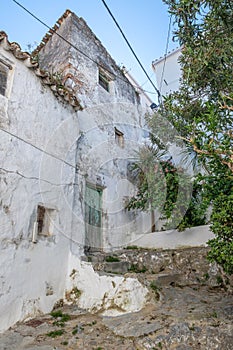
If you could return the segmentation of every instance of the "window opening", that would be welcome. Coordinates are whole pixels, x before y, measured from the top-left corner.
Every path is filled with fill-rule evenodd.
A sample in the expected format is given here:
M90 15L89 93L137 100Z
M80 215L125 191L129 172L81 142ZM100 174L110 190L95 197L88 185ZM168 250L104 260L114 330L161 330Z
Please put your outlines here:
M9 70L11 70L13 69L12 65L7 62L0 57L0 94L4 96L6 96L7 90L7 83Z
M111 92L112 87L111 86L112 80L113 82L114 77L109 71L104 69L105 68L99 67L99 72L98 70L99 75L98 77L99 85L103 87L106 91Z
M121 131L116 128L115 129L115 140L118 145L123 148L124 146L124 135Z
M105 90L109 92L109 82L107 78L100 72L99 73L99 85L103 87Z
M41 205L38 205L37 210L37 229L38 235L49 236L51 236L53 233L54 219L54 215L55 211L56 210L47 208Z
M4 65L0 63L0 94L4 96L6 95L7 84L8 68Z

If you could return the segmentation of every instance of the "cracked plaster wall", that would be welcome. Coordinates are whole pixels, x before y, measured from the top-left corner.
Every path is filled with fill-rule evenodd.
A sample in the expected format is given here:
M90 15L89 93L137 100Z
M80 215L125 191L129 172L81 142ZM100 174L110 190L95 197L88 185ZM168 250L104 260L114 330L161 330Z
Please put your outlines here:
M75 303L80 307L88 310L92 312L100 312L106 316L116 316L122 314L141 310L147 301L148 293L148 289L141 284L138 279L121 276L112 276L100 275L94 271L91 263L84 262L76 259L74 255L70 254L69 265L69 270L70 272L67 277L67 289L70 291L78 289L79 293L77 294L77 298L67 300L68 303Z
M78 113L81 136L77 143L78 150L76 162L81 175L77 180L83 192L77 193L74 202L76 212L80 212L80 195L82 199L82 213L84 213L85 199L85 181L102 186L103 190L102 203L102 226L103 246L104 250L112 250L128 243L139 234L150 231L151 227L151 215L134 211L130 212L125 210L125 200L136 192L136 188L127 175L128 165L135 157L135 151L145 142L148 132L145 121L145 113L148 112L149 100L140 104L139 97L134 88L83 19L78 17L74 14L70 14L63 21L56 32L71 42L78 50L70 46L57 35L53 35L39 53L39 61L42 68L52 71L58 71L65 77L70 76L69 83L76 92L76 95L84 107L84 110ZM98 82L98 66L103 67L112 77L110 84L110 92L106 91ZM124 147L120 147L115 140L115 127L124 134ZM91 59L80 53L81 51L88 55Z
M50 311L56 301L63 297L65 287L72 230L79 231L72 226L72 209L75 173L75 169L65 163L42 152L39 148L58 157L75 166L75 150L74 143L79 134L78 122L76 114L72 108L58 101L48 87L43 86L38 78L20 61L16 59L8 52L0 48L2 57L11 61L13 65L12 88L8 98L4 123L0 125L6 132L0 130L1 145L0 152L1 165L0 174L0 265L0 331L4 330L19 320L32 316L37 313ZM37 244L32 243L32 235L33 225L36 219L36 210L39 203L52 208L54 212L53 233L51 237L38 236ZM19 139L11 135L17 135Z
M114 301L116 307L125 312L140 309L144 304L147 292L137 280L132 279L99 277L88 264L80 262L84 240L84 228L82 207L79 202L83 200L83 193L85 185L84 174L88 169L84 168L75 173L75 166L78 159L77 152L77 141L80 136L79 129L80 119L72 109L56 99L48 87L44 87L36 76L21 62L12 58L12 54L2 51L3 56L11 59L14 66L14 70L11 93L8 97L8 106L5 117L4 131L0 129L1 137L1 180L0 185L1 197L0 208L1 212L0 219L1 236L0 249L0 283L1 287L0 300L0 331L4 331L17 321L29 318L41 313L49 312L57 301L65 297L65 293L75 286L80 286L82 290L82 297L79 305L91 309L111 309ZM54 211L53 224L53 234L49 237L38 236L38 243L32 243L32 232L38 204L42 204ZM70 283L69 273L75 265L79 272L74 284ZM82 118L91 118L92 111L83 112ZM92 280L97 284L99 292L92 288ZM113 132L111 128L111 139L112 143ZM117 164L114 171L119 171ZM40 149L44 150L48 153L43 153ZM96 140L94 135L91 140ZM96 118L94 124L96 129ZM19 138L12 136L16 134Z
M0 332L16 322L39 313L50 311L56 301L64 297L65 291L76 286L81 288L80 306L98 310L103 309L111 310L114 301L113 311L117 308L124 312L140 309L144 304L147 292L137 280L117 277L98 277L88 264L80 263L79 259L82 253L85 236L84 214L86 181L103 186L102 220L103 248L111 250L131 242L142 232L150 231L151 221L150 215L126 212L124 208L124 199L136 190L127 175L129 162L135 157L134 151L141 145L147 136L144 115L147 110L139 102L139 96L98 40L82 20L73 15L67 18L59 29L60 34L67 34L66 38L73 41L74 45L87 52L90 57L113 74L109 93L98 84L98 65L78 54L76 50L68 47L63 41L57 41L57 36L52 37L40 54L41 68L48 68L54 72L62 70L65 75L71 74L73 79L67 81L74 89L84 108L82 112L77 113L70 107L57 100L48 87L43 86L38 78L24 64L2 49L2 54L13 62L12 89L7 102L1 108L1 122L7 131L27 141L27 143L1 131L1 209L1 250L0 263L1 269L0 282L3 290L0 296L0 311L2 315L0 323ZM36 216L37 204L43 204L54 211L54 228L52 237L39 237L37 244L32 243L32 231ZM124 147L120 147L115 140L115 127L124 134ZM71 284L68 276L73 267L79 271L75 283ZM46 149L46 154L37 149ZM121 79L113 78L117 74ZM93 290L93 282L97 288ZM56 156L51 157L47 152ZM75 174L76 164L78 169Z

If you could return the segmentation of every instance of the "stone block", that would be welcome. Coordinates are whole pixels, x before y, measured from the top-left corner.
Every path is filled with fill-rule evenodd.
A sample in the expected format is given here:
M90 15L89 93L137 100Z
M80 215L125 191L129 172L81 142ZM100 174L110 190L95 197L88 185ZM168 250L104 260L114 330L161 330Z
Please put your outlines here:
M158 275L156 280L155 281L156 285L160 286L175 285L180 282L181 282L182 278L182 275L180 274L174 273L176 274L162 274Z
M118 262L105 262L104 266L104 270L109 273L112 273L123 274L127 273L130 266L131 265L127 262L125 261L122 261Z

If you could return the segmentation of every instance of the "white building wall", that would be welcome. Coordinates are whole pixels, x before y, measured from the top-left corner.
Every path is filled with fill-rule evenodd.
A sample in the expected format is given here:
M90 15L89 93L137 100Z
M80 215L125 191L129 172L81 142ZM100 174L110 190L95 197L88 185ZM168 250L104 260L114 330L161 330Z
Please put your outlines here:
M102 208L102 224L103 246L104 250L113 250L121 247L132 240L134 236L151 230L151 214L133 211L127 211L125 208L127 198L132 196L136 190L136 186L132 182L128 173L129 163L136 160L136 150L144 143L146 130L138 124L138 116L140 111L136 107L129 103L119 103L114 104L110 103L92 108L88 108L79 114L79 122L81 127L82 135L78 144L77 161L77 165L82 175L81 181L86 178L90 183L99 185L103 187ZM118 145L115 139L115 127L121 131L124 135L124 147ZM85 187L85 183L83 183L83 188Z
M67 291L77 286L82 292L80 301L76 300L80 306L92 309L106 301L106 310L110 307L105 299L106 292L111 300L116 297L116 307L119 299L113 287L115 281L123 305L127 297L131 301L124 311L131 311L140 309L145 301L147 291L135 280L101 277L95 274L90 265L80 262L85 242L85 186L88 181L103 188L102 219L103 250L113 250L129 244L140 236L142 232L150 232L152 223L150 213L130 212L125 211L125 200L135 192L136 188L128 173L128 165L136 156L135 151L142 145L148 133L144 119L148 102L139 103L138 95L98 40L94 38L82 19L79 24L84 32L84 36L76 36L78 47L87 48L90 55L101 58L100 63L105 64L117 75L122 74L120 80L112 79L109 93L98 84L98 65L74 55L74 50L70 50L67 57L62 56L68 52L64 47L58 52L58 44L51 39L48 43L48 61L56 63L51 54L55 54L60 60L58 65L59 69L65 68L65 74L73 71L77 84L77 96L82 102L85 110L76 112L63 101L56 98L48 87L43 85L33 72L0 45L0 56L12 63L13 69L9 76L9 84L6 98L0 95L0 132L1 142L0 157L1 161L0 242L0 314L0 332L16 322L41 312L49 312L56 301L65 297ZM51 218L52 234L48 237L38 236L36 244L32 242L33 227L36 220L38 204L48 208ZM124 139L123 147L116 142L115 127L123 133ZM99 295L88 281L93 280L98 289ZM131 295L124 295L125 285ZM76 25L77 17L72 17L72 23ZM90 42L85 42L85 31ZM74 280L72 271L76 271ZM70 22L64 24L69 28Z
M78 115L81 136L77 142L77 166L79 170L79 185L76 189L75 212L84 217L85 205L85 182L103 187L102 206L102 225L101 232L103 240L103 249L108 250L119 248L138 233L151 231L151 213L129 212L125 210L125 199L136 192L136 187L130 180L127 174L129 162L136 159L136 152L144 142L148 132L145 121L145 115L150 109L151 100L143 93L136 91L135 86L136 82L131 76L125 75L87 25L84 20L71 13L63 20L57 31L60 36L69 37L72 47L62 40L57 35L53 35L46 44L38 53L41 66L46 69L60 72L64 77L69 76L65 84L70 84L76 93L84 108ZM99 83L99 72L101 68L110 78L108 92ZM115 139L115 127L122 133L124 138L122 147L118 145ZM59 49L62 55L56 55Z
M214 234L210 229L208 225L200 226L189 228L181 232L175 229L173 230L168 230L160 232L154 232L140 235L141 237L136 238L133 244L140 248L153 249L175 249L195 247L207 246L207 241L214 238Z
M98 112L93 120L93 111L75 112L70 106L56 98L48 87L43 85L34 72L26 67L23 62L17 59L0 45L0 58L9 61L13 67L9 82L11 88L6 97L0 95L0 109L1 113L0 126L1 143L0 154L1 163L0 170L0 190L1 194L0 211L0 332L5 330L18 321L33 317L40 313L50 312L56 302L72 294L72 288L80 288L82 298L73 302L91 310L100 308L110 310L115 297L117 307L121 307L123 312L135 311L140 309L146 301L147 290L135 279L99 277L93 270L91 265L80 261L84 246L85 236L84 209L85 201L83 197L87 175L96 181L96 176L109 155L108 150L104 151L102 146L98 163L95 150L103 141L101 130L107 131L103 124L99 125ZM43 205L50 212L51 235L45 236L38 235L33 244L33 232L34 224L37 219L37 205ZM91 135L92 145L88 144L84 151L89 162L76 164L80 158L78 142L82 135L88 135L92 126L98 131ZM113 119L107 122L119 121L119 110L116 107ZM125 116L129 113L134 120L134 112L127 109ZM114 158L119 156L117 147L113 147L115 153ZM106 246L110 247L111 243L106 234ZM91 280L97 285L99 293L93 288ZM73 280L72 270L79 271ZM78 127L81 121L83 122L81 134ZM94 163L97 167L97 172L92 170ZM113 141L111 133L108 143ZM105 181L112 181L112 175ZM113 106L106 109L112 112ZM111 153L110 162L114 161ZM125 287L129 291L125 295ZM105 203L105 210L109 209ZM88 149L92 154L88 155Z
M0 311L0 331L6 329L17 321L41 312L49 312L56 301L64 296L64 289L68 267L72 217L72 202L74 186L74 168L57 159L42 153L41 149L65 160L75 166L75 156L74 149L70 149L72 139L76 140L79 133L77 118L71 107L64 105L56 99L48 87L44 87L34 73L10 53L0 48L0 55L3 60L9 60L14 68L10 77L12 86L11 90L7 97L0 96L0 106L6 105L5 113L1 113L0 136L1 142L0 157L1 161L0 170L0 191L1 195L0 206ZM38 236L37 243L32 243L32 233L38 204L42 204L54 210L51 222L54 231L50 237Z
M179 48L171 52L165 57L156 60L152 62L152 67L156 74L157 86L161 94L161 96L165 96L172 92L173 92L179 89L179 80L181 77L181 71L179 62L179 58L181 54L181 48Z

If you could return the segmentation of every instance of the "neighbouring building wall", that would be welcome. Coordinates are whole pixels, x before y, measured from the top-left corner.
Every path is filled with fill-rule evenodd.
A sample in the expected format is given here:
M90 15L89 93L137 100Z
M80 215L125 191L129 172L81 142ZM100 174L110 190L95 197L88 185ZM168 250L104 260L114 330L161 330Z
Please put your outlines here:
M181 48L179 48L167 54L167 56L158 59L152 62L152 67L156 75L157 84L159 91L160 89L161 96L164 96L179 89L179 81L181 77L181 71L179 62L179 58L181 54Z
M0 136L1 142L0 157L1 161L0 168L0 252L0 331L6 329L17 321L41 312L49 312L56 301L64 296L72 230L79 231L72 226L72 209L75 175L75 149L73 145L79 134L77 115L69 105L59 101L48 87L43 85L32 69L27 68L23 62L15 58L10 51L6 51L0 44L0 59L11 67L7 80L7 94L0 94ZM35 235L36 225L39 230L37 239ZM33 231L35 244L33 243Z

